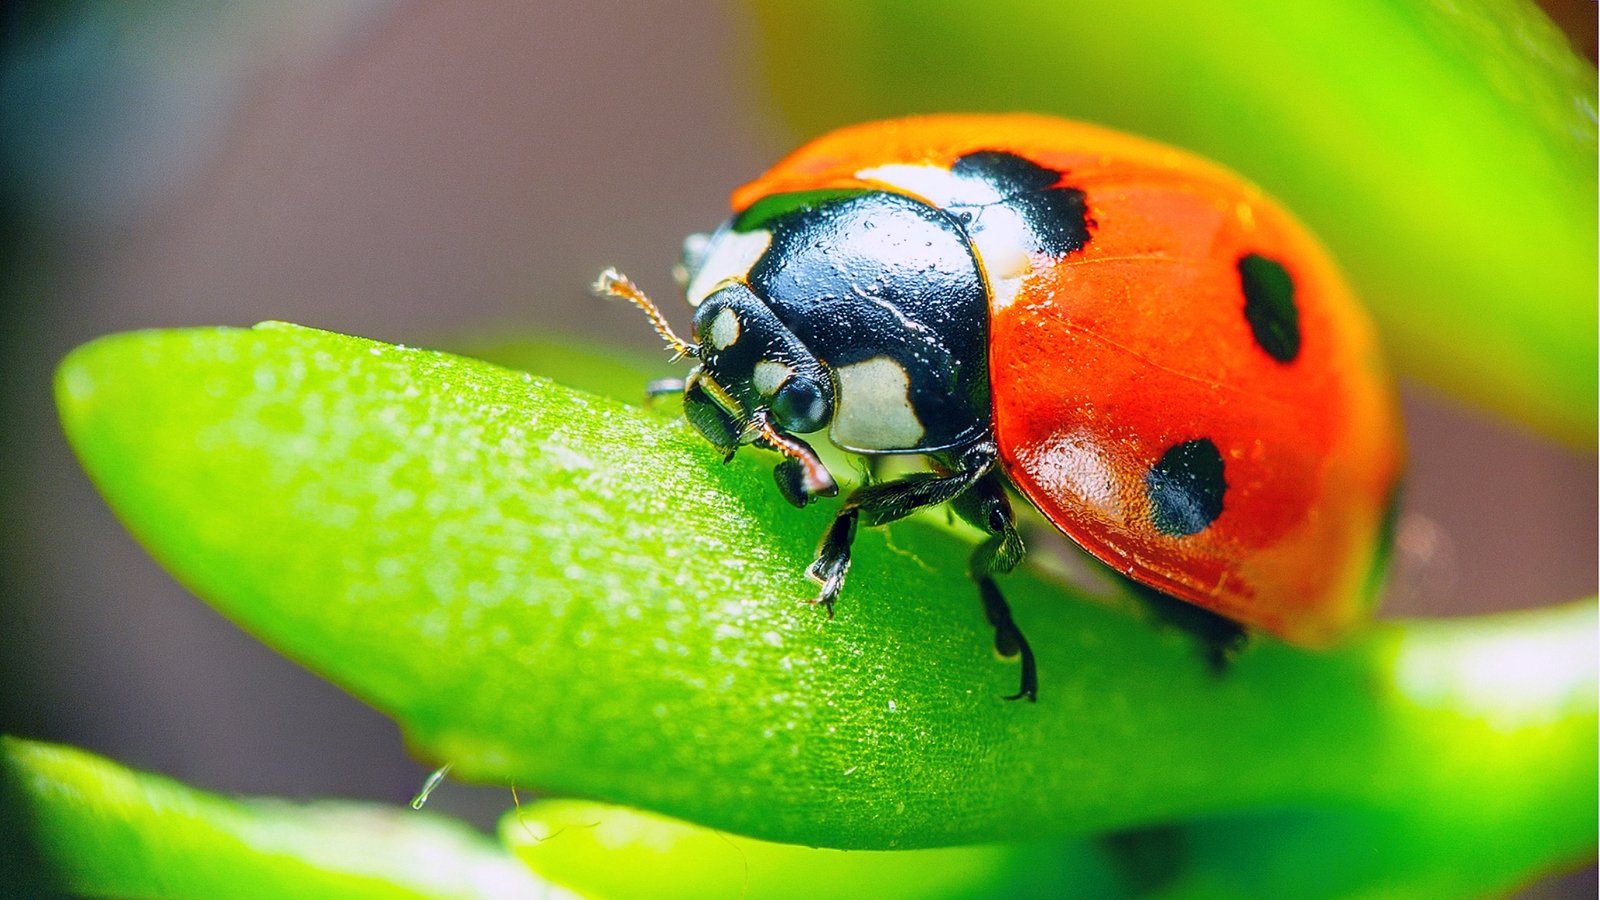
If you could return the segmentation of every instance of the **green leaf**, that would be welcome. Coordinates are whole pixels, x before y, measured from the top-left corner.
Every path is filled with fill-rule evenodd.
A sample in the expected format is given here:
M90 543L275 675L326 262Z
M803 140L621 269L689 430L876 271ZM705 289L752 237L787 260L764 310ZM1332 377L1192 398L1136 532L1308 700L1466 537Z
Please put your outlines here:
M132 771L79 749L0 737L0 803L9 837L31 845L36 871L0 872L0 891L22 890L15 879L30 874L44 883L30 885L27 894L53 887L80 896L163 898L264 897L390 898L395 897L526 898L548 889L497 847L464 826L432 815L352 803L297 803L260 799L228 799L196 790L161 777Z
M1278 810L1209 818L1088 838L908 851L842 851L764 842L706 829L647 813L584 801L545 801L510 812L501 820L501 839L540 876L595 896L660 900L722 896L761 900L845 896L896 898L1083 897L1244 898L1453 897L1503 894L1525 885L1528 859L1503 847L1485 855L1483 844L1423 809L1392 815L1343 810Z
M559 897L563 885L586 896L612 898L873 896L918 898L1088 896L1245 897L1456 896L1516 886L1520 869L1506 867L1505 852L1485 857L1447 823L1417 816L1379 817L1355 813L1277 812L1205 820L1097 838L913 851L840 851L767 843L696 827L642 812L579 801L545 801L508 812L501 825L502 840L547 882L537 881L471 831L430 815L358 804L221 798L66 747L0 737L0 810L4 810L10 868L0 887L34 897L55 888L83 896ZM36 851L32 859L17 858L19 844Z
M625 803L756 837L842 848L922 847L1082 834L1266 806L1434 812L1486 857L1535 868L1592 850L1596 717L1594 604L1484 621L1379 627L1334 654L1313 654L1259 639L1224 678L1213 677L1188 636L1156 627L1116 587L1069 588L1035 570L1008 577L1003 586L1038 653L1043 690L1038 705L1000 700L1016 686L1016 664L999 660L965 569L965 538L926 520L864 531L837 619L805 603L816 589L801 576L832 509L791 510L770 482L771 459L747 450L729 465L682 424L481 362L283 325L246 330L206 329L115 335L74 351L58 375L62 420L88 471L136 535L190 587L259 636L396 718L418 750L467 777Z
M871 897L877 900L1059 896L1064 885L1089 889L1066 895L1110 897L1119 883L1115 873L1092 847L1064 847L1057 841L1019 845L989 845L906 851L845 851L759 841L701 828L653 814L590 802L560 800L527 805L504 816L500 830L502 841L540 876L594 896L618 900L698 900L709 896L752 900L812 900L819 897Z
M764 0L756 4L760 38L751 51L791 118L810 134L855 121L921 112L1029 109L1100 122L1186 147L1230 165L1280 198L1327 242L1378 319L1402 372L1577 445L1593 446L1596 430L1596 75L1532 3L1521 0L1281 2L1277 0L1152 0L1148 2L1012 0L988 3L833 0L801 4Z

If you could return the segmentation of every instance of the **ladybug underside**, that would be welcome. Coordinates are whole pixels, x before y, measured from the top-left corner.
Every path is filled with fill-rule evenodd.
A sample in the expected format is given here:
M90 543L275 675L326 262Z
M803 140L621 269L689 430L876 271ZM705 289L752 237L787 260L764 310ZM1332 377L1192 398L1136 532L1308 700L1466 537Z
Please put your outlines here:
M856 489L836 515L809 570L830 610L843 585L857 523L879 525L942 502L989 536L973 554L971 568L1002 653L1022 657L1021 697L1036 698L1034 659L994 580L1023 558L1007 482L1088 552L1137 581L1240 622L1304 643L1325 643L1357 619L1372 588L1380 522L1399 465L1393 403L1381 379L1366 324L1321 252L1291 221L1235 178L1173 151L1081 126L1024 117L951 117L882 123L836 133L801 150L736 196L737 214L714 235L688 245L683 282L695 312L692 344L675 338L647 301L619 276L601 287L647 307L670 343L699 362L681 385L688 420L725 452L750 442L784 455L774 472L781 492L797 506L838 490L803 436L820 433L852 453L925 455L932 469Z

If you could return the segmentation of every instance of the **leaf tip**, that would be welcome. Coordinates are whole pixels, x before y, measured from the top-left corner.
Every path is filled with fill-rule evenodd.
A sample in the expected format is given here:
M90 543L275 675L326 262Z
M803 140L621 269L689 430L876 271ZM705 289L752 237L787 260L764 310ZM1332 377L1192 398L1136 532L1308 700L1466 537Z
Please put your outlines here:
M55 372L54 391L57 408L69 437L76 435L88 409L92 407L104 381L108 345L116 343L117 336L99 338L74 348L62 359Z

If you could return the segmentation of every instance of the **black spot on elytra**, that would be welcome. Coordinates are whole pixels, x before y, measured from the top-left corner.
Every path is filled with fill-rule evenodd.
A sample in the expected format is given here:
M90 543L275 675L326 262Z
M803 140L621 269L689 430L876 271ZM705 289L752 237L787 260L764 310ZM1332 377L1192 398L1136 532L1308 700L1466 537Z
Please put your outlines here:
M1084 193L1074 188L1055 188L1015 198L1009 202L1019 210L1038 240L1040 248L1050 255L1059 257L1082 249L1089 239L1089 223Z
M959 177L986 181L1004 196L1009 196L1038 191L1055 186L1062 176L1060 172L1039 165L1023 157L1005 151L985 150L969 153L957 159L951 166L951 172Z
M1297 358L1301 344L1298 309L1295 300L1295 287L1292 277L1281 263L1259 254L1247 254L1239 259L1237 267L1245 300L1244 314L1258 345L1279 363L1291 363Z
M1058 185L1064 174L1007 151L985 150L966 154L952 163L951 172L960 178L985 182L1001 197L999 201L979 206L953 204L949 210L973 232L983 229L985 212L996 207L1019 217L1033 235L1037 250L1053 256L1062 256L1082 249L1090 238L1090 222L1084 193L1076 188Z
M1224 475L1224 462L1216 445L1210 439L1202 438L1180 443L1168 449L1145 476L1146 491L1151 503L1151 519L1156 528L1164 534L1181 537L1195 534L1207 528L1221 513L1227 485Z

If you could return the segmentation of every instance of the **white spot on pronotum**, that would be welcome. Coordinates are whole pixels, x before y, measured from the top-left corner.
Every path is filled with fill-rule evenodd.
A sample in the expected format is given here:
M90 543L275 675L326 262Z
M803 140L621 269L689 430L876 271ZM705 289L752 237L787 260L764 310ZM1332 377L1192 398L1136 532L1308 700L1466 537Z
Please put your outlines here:
M763 359L756 363L752 375L752 386L762 395L773 395L793 374L793 370L788 366L781 363Z
M857 171L856 177L890 186L922 198L943 209L977 216L965 225L976 255L989 282L992 310L1002 310L1014 302L1032 265L1031 251L1037 240L1019 211L997 204L1004 199L989 182L980 179L962 178L941 167L926 165L891 164ZM960 211L951 207L966 207Z
M739 337L741 329L739 320L731 308L723 308L714 319L709 330L709 341L718 350L723 350L735 343Z
M1031 269L1035 237L1021 213L1007 206L984 207L979 214L978 227L972 228L972 243L989 283L991 292L990 304L992 310L1003 310L1016 299L1025 277Z
M910 378L900 363L885 355L837 368L838 400L830 434L835 443L847 449L866 450L898 450L915 448L925 432L909 398Z
M991 312L997 312L1003 310L1012 304L1020 293L1023 282L1021 278L1013 278L1009 279L991 279Z
M941 208L957 205L981 205L994 203L1004 198L986 180L958 177L947 168L931 165L903 164L889 164L856 171L857 179L883 184L922 198Z
M717 234L705 248L699 267L692 273L685 293L690 306L698 306L725 281L744 279L771 244L772 236L770 231L758 230L744 233L725 230Z

